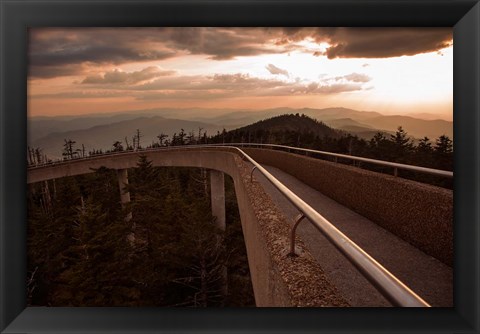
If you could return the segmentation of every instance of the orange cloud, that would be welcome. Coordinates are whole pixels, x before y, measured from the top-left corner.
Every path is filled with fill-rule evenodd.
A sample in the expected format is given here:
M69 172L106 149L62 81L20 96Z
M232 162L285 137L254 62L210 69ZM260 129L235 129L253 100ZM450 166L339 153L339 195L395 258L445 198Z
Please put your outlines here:
M165 71L158 68L159 67L151 66L138 71L132 72L124 72L118 69L114 69L113 71L108 71L103 74L99 74L91 76L87 76L82 82L82 84L133 84L149 80L163 76L169 76L175 74L175 71Z

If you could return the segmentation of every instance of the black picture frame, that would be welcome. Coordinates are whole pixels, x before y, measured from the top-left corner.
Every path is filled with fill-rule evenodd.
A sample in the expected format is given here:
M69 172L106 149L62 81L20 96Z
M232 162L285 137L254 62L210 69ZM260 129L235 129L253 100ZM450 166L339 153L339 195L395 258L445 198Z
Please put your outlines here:
M1 239L0 278L0 329L2 333L74 333L215 332L268 332L283 333L320 332L369 333L374 332L479 333L479 221L480 157L479 152L480 134L480 3L470 0L449 1L417 0L389 1L369 0L345 1L243 0L217 1L213 0L141 1L126 0L110 1L0 0L1 95L0 132L1 161L0 170L0 235ZM123 308L26 308L26 170L27 52L27 27L60 27L87 26L451 26L454 30L454 155L455 289L455 304L454 308L408 309L399 308L299 309L284 308L198 309Z

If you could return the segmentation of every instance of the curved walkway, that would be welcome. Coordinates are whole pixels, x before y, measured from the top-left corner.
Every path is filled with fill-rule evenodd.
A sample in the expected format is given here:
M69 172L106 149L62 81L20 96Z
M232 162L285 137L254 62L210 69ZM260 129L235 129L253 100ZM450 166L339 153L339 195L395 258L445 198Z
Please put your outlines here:
M434 258L426 254L362 216L345 207L286 173L274 167L264 166L268 171L338 228L403 282L433 306L448 307L453 307L453 273L452 269ZM384 298L322 234L305 219L300 224L297 231L330 280L353 306L361 306L370 307L391 305ZM254 173L255 179L259 181L275 203L293 225L293 220L298 214L298 210L275 188L259 173Z
M432 257L428 256L370 221L305 185L290 175L283 173L277 169L269 167L269 171L281 182L295 193L337 227L399 279L422 297L433 306L452 306L452 270ZM236 186L241 184L244 176L240 175L239 166L240 159L227 149L220 154L216 151L203 149L185 153L184 149L123 153L96 157L29 169L28 176L28 183L60 177L91 173L93 168L105 167L119 169L135 167L139 154L146 154L155 166L177 166L202 167L221 171L237 178ZM299 233L318 263L328 275L329 281L335 285L353 306L388 306L389 304L343 256L313 227L304 221L300 224ZM273 185L257 172L254 176L260 180L262 188L269 192L274 202L290 221L298 212ZM249 202L245 196L240 196L239 206ZM297 269L298 274L302 275L303 271ZM316 266L314 258L310 261ZM251 236L258 235L256 230ZM289 233L285 225L285 234ZM265 288L261 291L271 291Z

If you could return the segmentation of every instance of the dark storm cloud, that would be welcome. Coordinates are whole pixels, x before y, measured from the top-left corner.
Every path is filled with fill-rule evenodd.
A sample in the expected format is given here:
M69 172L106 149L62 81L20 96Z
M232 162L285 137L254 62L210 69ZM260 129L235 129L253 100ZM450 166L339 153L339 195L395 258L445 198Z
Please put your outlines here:
M215 60L226 60L241 56L251 56L275 53L285 53L296 49L306 51L305 47L295 44L306 39L312 39L318 43L325 42L331 44L324 53L313 49L311 53L318 56L325 55L329 58L345 58L358 57L371 58L392 57L437 51L451 44L452 28L184 28L34 28L30 30L29 60L30 68L29 75L38 78L50 78L58 76L83 74L86 66L118 65L126 63L162 60L185 54L205 55Z
M109 46L103 45L99 46L86 46L77 48L71 47L66 48L49 52L32 53L32 66L57 66L90 62L100 64L121 64L128 61L143 61L165 59L173 55L172 52L160 50L140 50L130 49L120 46Z
M452 41L452 28L389 28L309 28L294 30L283 30L286 36L283 40L284 44L302 40L308 37L313 38L317 43L326 42L330 44L325 53L328 58L382 58L404 56L409 56L422 53L437 51L451 45ZM314 55L319 56L324 54L315 51Z
M146 32L140 33L138 29L122 28L115 29L95 28L67 28L63 29L55 28L35 28L30 31L29 60L30 76L40 78L49 78L57 76L74 75L83 73L85 66L92 65L117 65L132 62L158 60L166 59L175 56L175 50L171 50L161 45L153 43L151 37Z
M173 75L176 71L164 71L155 66L151 66L139 71L131 72L124 72L117 69L101 74L91 76L87 76L82 82L82 84L133 84L163 76L168 76Z
M74 68L70 66L36 66L30 65L29 70L29 76L32 78L42 78L46 79L65 76L68 76L81 73L84 66L79 66Z
M126 63L161 60L171 58L180 54L199 54L206 55L215 60L231 59L237 56L251 56L261 54L279 52L278 48L266 47L265 42L275 33L263 28L248 28L236 29L214 28L67 28L63 29L55 28L36 28L30 30L30 42L29 49L30 73L31 77L50 78L56 76L82 74L85 65L118 65ZM273 29L278 33L280 29Z
M252 56L262 54L284 52L288 49L284 46L282 49L269 47L265 44L270 40L280 33L280 29L276 28L271 29L265 28L167 28L162 32L166 39L166 45L174 49L186 50L192 54L204 54L215 60L223 60L232 59L239 56Z

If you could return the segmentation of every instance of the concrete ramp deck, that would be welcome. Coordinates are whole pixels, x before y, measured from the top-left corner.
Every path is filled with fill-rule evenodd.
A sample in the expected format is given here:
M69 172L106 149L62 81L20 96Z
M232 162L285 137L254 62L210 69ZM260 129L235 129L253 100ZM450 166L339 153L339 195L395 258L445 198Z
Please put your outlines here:
M453 269L429 255L428 255L376 224L333 200L288 174L274 167L264 166L268 171L338 228L404 283L434 307L453 307ZM328 278L338 289L352 306L359 307L392 306L358 271L312 224L305 219L298 227L297 232L325 272ZM254 178L260 182L273 201L293 225L293 221L299 212L262 174L254 171Z

